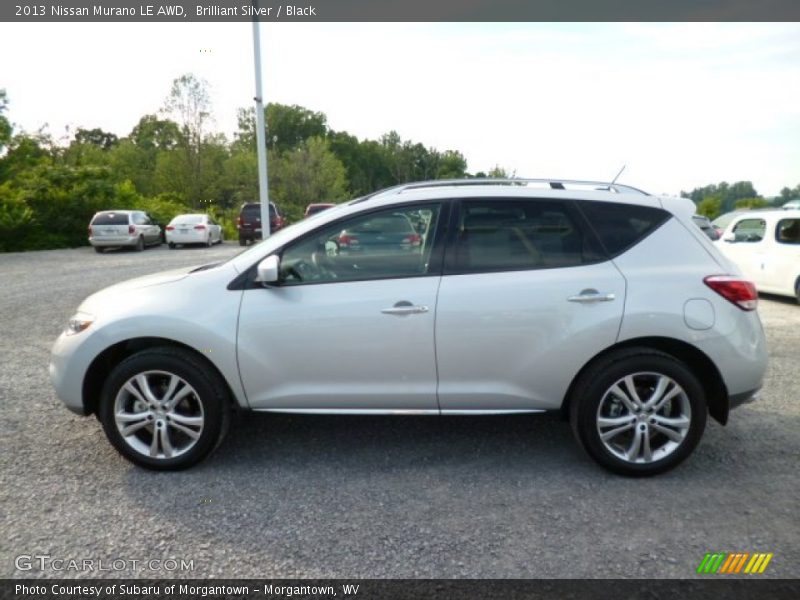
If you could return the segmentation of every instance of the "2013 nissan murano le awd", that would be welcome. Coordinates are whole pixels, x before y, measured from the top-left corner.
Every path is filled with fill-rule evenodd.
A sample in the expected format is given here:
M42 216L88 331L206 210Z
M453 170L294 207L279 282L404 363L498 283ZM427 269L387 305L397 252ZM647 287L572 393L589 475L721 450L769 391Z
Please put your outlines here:
M97 415L111 444L130 461L152 469L186 468L205 458L222 440L232 410L322 414L475 415L561 411L584 449L602 466L626 475L649 475L666 471L683 461L699 443L708 414L724 425L732 408L755 398L766 369L765 337L756 310L757 291L690 220L695 209L690 200L655 196L618 184L518 179L453 181L406 184L334 207L285 229L226 262L176 270L120 283L88 297L54 345L49 372L59 397L75 413Z

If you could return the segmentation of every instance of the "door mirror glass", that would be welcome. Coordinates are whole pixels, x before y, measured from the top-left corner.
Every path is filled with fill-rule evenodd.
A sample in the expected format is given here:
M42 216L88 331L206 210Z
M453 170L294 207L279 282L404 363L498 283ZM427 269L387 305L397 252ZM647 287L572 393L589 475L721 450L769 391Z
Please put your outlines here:
M256 281L262 283L274 283L278 281L279 276L280 258L276 255L271 255L260 262L257 267L257 274Z

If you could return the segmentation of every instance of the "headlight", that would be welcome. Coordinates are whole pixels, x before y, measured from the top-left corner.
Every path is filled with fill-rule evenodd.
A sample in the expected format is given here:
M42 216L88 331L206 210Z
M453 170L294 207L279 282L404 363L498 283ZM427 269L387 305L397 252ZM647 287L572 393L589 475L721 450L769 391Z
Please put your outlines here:
M95 318L94 316L86 313L79 312L71 318L70 318L64 332L67 335L73 335L82 332L91 326Z

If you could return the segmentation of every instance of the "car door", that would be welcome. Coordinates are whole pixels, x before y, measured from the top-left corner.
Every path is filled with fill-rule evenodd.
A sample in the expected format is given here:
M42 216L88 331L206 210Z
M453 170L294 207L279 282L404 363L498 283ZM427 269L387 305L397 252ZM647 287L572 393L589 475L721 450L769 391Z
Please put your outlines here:
M752 281L758 286L766 285L765 274L765 260L767 251L765 238L767 226L765 218L752 216L739 217L724 236L720 247L725 255L729 258L741 269L744 276Z
M573 376L589 359L615 342L622 319L626 282L615 266L604 254L576 205L568 201L525 199L482 199L463 201L451 227L453 239L448 246L446 264L438 298L436 328L439 402L442 413L487 410L499 411L557 409Z
M441 274L443 203L426 203L378 210L325 225L281 249L281 281L266 288L257 284L243 293L240 312L237 349L240 373L250 406L255 409L324 411L412 411L437 412L434 331L436 296ZM375 224L394 214L402 214L426 223L426 244L355 253L340 251L337 240L343 230L356 230Z
M778 218L771 220L768 231L767 240L769 242L768 249L765 259L765 275L768 287L777 293L792 295L796 293L797 280L800 275L800 218L796 217Z

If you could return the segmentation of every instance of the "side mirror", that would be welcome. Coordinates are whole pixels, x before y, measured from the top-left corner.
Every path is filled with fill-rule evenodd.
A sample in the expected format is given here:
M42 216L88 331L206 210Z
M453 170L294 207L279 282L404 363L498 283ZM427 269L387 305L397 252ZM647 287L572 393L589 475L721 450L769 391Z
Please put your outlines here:
M256 281L262 283L276 283L279 279L279 274L280 258L276 255L270 255L259 263L257 267L257 274Z

